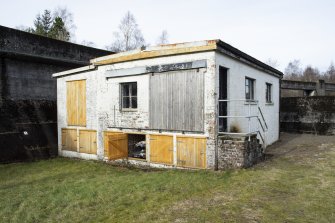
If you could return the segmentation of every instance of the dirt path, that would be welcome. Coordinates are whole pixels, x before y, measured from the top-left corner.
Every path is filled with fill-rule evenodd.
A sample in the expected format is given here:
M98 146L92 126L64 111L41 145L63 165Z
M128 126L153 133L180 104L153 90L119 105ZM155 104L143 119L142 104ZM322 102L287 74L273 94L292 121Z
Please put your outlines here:
M282 156L295 156L299 157L303 156L316 154L320 152L320 150L329 148L335 146L335 136L326 136L307 134L301 134L281 133L279 141L272 145L267 148L266 152L267 156L274 158Z

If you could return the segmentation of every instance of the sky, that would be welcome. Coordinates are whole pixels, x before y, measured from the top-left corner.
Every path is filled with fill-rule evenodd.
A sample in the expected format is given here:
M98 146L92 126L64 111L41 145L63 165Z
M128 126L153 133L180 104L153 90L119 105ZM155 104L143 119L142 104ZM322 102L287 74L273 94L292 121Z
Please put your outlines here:
M85 40L95 42L95 47L104 48L113 42L113 32L117 31L118 24L127 11L133 13L146 41L154 46L159 36L163 30L167 30L170 43L195 41L200 40L219 39L262 61L277 61L277 68L283 72L289 62L295 59L300 60L302 66L310 65L317 68L322 72L328 68L331 62L335 62L335 0L283 0L279 1L261 0L237 0L233 1L219 0L126 0L119 1L113 0L97 0L93 1L75 0L31 0L27 1L21 0L0 0L1 9L0 18L0 25L14 28L18 26L33 26L33 21L38 13L42 13L46 9L53 10L59 6L66 7L73 14L76 27L74 40L79 43Z

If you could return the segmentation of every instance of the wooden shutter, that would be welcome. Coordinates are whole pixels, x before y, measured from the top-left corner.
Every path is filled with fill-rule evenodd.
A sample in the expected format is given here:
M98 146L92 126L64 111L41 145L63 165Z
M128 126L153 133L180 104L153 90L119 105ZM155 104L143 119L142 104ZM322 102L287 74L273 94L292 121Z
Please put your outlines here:
M70 81L72 82L67 82L67 119L68 125L77 125L77 85L75 81Z
M75 129L62 129L62 150L66 150L73 151L77 152L77 130Z
M109 160L125 158L129 157L128 156L128 138L127 134L121 133L119 133L105 132L105 156L107 156Z
M76 81L71 81L67 82L67 119L68 125L79 126L86 126L86 80L80 80Z
M80 130L79 133L79 152L81 153L96 154L97 152L96 133L96 131L92 130Z
M206 168L206 138L186 137L177 137L177 165L182 167L199 168Z
M75 81L77 82L78 100L78 106L77 108L78 112L78 125L82 126L86 126L86 81L84 80L80 80L82 81Z
M150 162L160 163L169 164L173 164L173 136L161 135L150 135Z

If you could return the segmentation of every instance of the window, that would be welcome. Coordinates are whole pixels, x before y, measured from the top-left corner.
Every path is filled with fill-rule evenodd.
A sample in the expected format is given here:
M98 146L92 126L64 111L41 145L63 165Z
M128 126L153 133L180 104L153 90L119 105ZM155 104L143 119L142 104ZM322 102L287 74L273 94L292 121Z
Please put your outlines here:
M254 100L254 84L255 80L250 78L247 78L246 76L245 81L245 98L248 100Z
M272 84L268 83L266 83L266 103L272 103Z
M122 110L133 109L137 109L137 83L135 82L131 82L133 83L122 83L121 86L121 108Z

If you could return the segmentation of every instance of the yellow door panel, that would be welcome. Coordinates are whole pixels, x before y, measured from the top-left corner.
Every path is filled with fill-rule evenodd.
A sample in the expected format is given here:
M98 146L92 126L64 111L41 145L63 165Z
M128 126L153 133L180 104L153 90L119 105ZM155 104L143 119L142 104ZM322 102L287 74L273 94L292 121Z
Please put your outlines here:
M67 119L68 125L79 126L86 126L86 80L79 80L77 81L70 81L66 82L67 86L66 104L67 108Z
M177 165L182 167L199 168L206 168L206 138L187 137L181 136L183 137L177 137Z
M150 135L150 162L162 163L167 164L173 164L173 136L161 135Z
M77 152L77 130L75 129L62 129L62 150L66 150L73 151Z
M106 134L105 135L105 149L108 159L112 160L115 159L127 158L128 156L128 138L127 134L122 133L118 133L112 134L108 133Z
M80 130L79 133L79 152L81 153L96 154L97 150L96 139L96 131L92 130Z
M86 126L86 81L84 80L80 80L82 81L75 81L77 82L77 86L78 94L77 92L78 102L78 106L77 111L78 109L78 114L77 116L78 122L77 122L79 126Z

